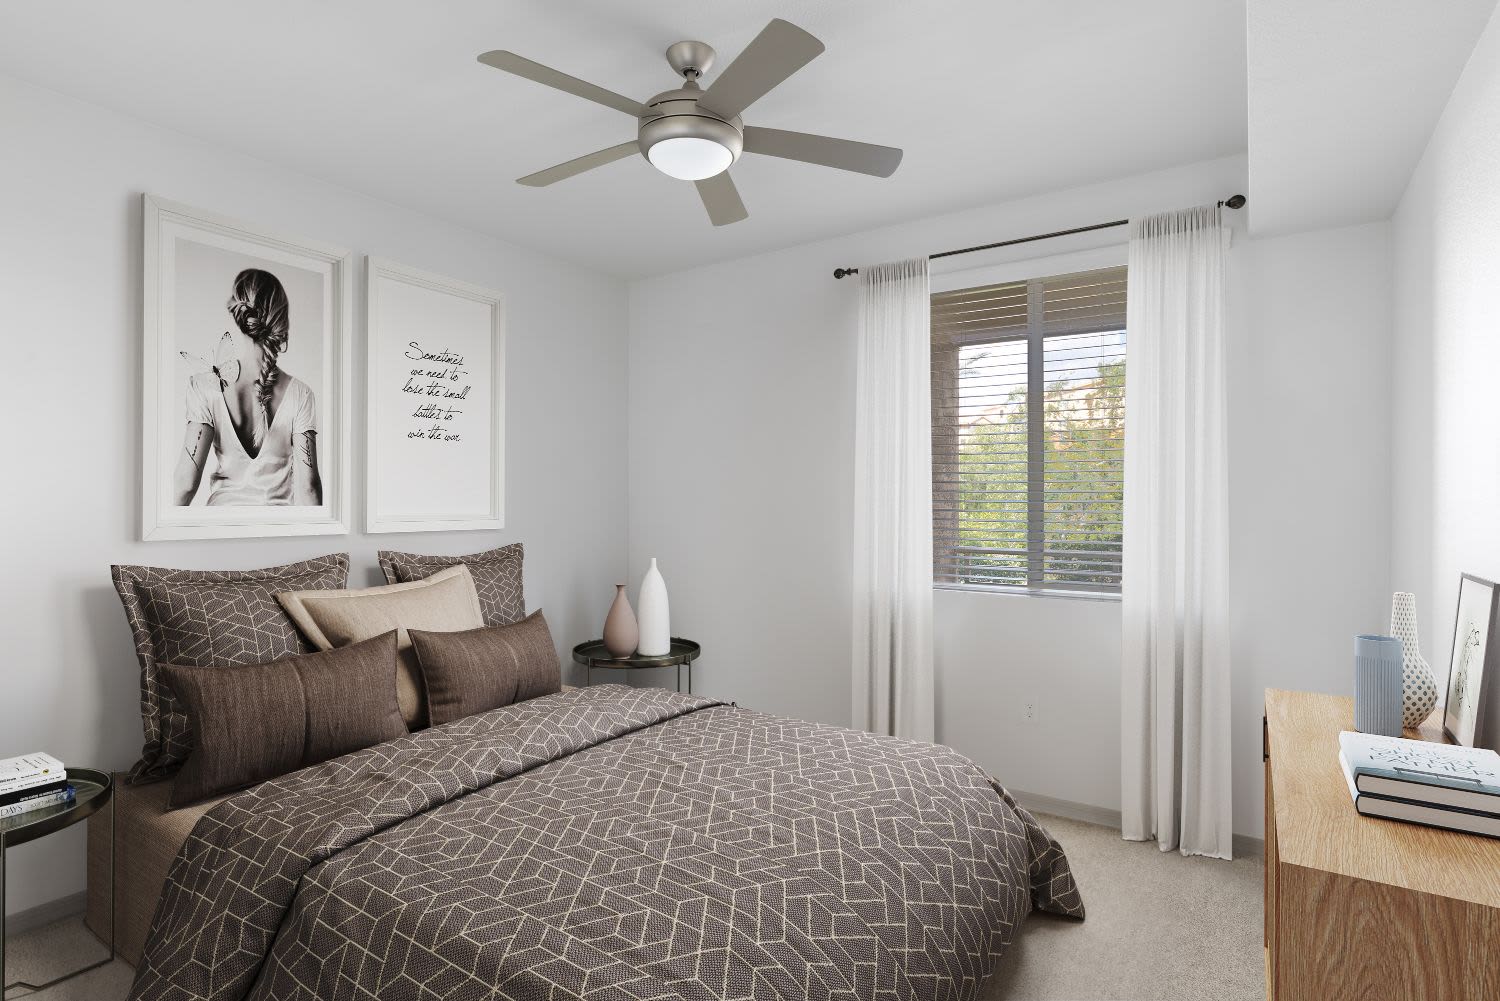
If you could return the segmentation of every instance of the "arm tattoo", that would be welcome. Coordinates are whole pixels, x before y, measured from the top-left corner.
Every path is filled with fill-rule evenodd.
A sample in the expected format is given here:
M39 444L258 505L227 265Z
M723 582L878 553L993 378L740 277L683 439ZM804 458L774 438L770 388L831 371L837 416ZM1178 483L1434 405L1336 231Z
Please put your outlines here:
M302 434L299 450L301 460L303 464L309 468L315 468L314 436L311 432Z
M199 425L197 433L191 446L184 445L184 450L191 462L197 465L200 460L200 454L202 447L205 434L205 429L203 425Z

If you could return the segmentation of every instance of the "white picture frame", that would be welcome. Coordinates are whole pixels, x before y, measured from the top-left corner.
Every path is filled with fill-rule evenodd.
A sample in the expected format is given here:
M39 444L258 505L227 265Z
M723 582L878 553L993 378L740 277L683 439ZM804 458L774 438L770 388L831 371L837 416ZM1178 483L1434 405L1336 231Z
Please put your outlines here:
M147 194L143 196L143 311L141 536L144 541L346 534L351 523L350 422L350 362L347 339L352 320L349 282L354 256L347 249L299 237L274 234L244 222ZM284 396L269 420L267 443L280 436L283 445L264 444L250 457L250 449L217 426L191 495L181 489L179 453L189 452L194 381L216 373L237 324L231 300L247 267L268 271L294 290L281 292L291 329L282 328L285 350L274 355ZM312 452L317 502L285 496L275 484L279 469L289 469L300 446ZM279 435L279 423L299 420L314 433ZM239 476L233 455L220 450L240 447L242 467L255 466L254 475ZM228 388L222 384L211 404L213 416ZM242 372L257 386L259 372ZM307 445L285 444L301 438Z
M503 293L380 258L366 257L366 532L374 533L494 530L504 526L505 448L505 340Z

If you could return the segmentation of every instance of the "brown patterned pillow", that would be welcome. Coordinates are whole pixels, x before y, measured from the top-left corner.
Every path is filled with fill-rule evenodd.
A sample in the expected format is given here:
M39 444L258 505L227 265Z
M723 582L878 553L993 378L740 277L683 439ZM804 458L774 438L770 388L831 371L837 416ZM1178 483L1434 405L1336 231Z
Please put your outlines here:
M312 651L274 597L279 590L343 588L347 583L349 555L332 554L299 563L247 571L200 571L117 565L112 568L113 581L122 601L132 631L141 671L141 709L144 737L141 759L132 767L127 781L135 783L154 781L171 775L187 758L193 746L190 723L157 665L215 666L233 664L258 664Z
M460 564L468 566L478 594L485 624L489 626L501 626L520 621L526 615L523 591L524 544L515 543L492 550L463 556L430 556L382 550L378 552L378 560L387 582L391 584L421 580L445 568Z
M560 661L548 627L540 609L518 622L507 626L481 628L455 632L430 632L413 629L408 632L420 667L430 721L432 726L560 691Z
M196 746L173 783L171 806L181 807L407 734L396 700L396 632L391 631L372 639L330 651L292 657L267 664L200 667L161 665L160 670L188 710Z

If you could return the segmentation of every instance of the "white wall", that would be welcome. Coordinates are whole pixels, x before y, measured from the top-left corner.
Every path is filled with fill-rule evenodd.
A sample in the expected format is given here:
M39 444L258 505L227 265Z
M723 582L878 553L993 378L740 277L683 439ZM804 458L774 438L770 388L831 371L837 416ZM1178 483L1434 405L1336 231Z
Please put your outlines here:
M1500 581L1500 411L1496 404L1500 354L1500 329L1494 294L1500 279L1500 14L1495 15L1481 37L1393 217L1395 283L1394 558L1396 584L1416 592L1426 654L1443 688L1448 664L1459 575L1465 571ZM1500 683L1491 678L1488 713L1500 719Z
M351 551L353 585L375 583L377 547L460 554L519 539L527 545L527 604L544 607L560 648L596 634L624 561L625 510L621 492L576 486L624 482L625 334L627 299L624 283L85 104L0 78L0 190L7 192L0 227L0 303L4 303L6 444L3 522L11 568L0 609L7 654L0 668L0 757L43 748L69 762L118 768L130 765L141 745L136 664L123 612L110 584L109 565L118 562L201 568L262 567L330 551ZM142 191L502 290L508 298L507 525L502 532L140 544L138 538ZM84 885L81 828L14 850L9 861L8 910L15 911L76 892ZM362 291L356 301L354 372L363 372ZM353 437L355 483L362 483L363 428L357 419ZM354 414L363 413L363 385L355 375Z
M1391 501L1389 496L1391 347L1389 226L1385 222L1242 242L1232 252L1230 367L1230 481L1234 818L1236 832L1259 836L1263 828L1261 719L1264 688L1275 687L1353 695L1353 635L1387 631L1389 622Z
M1244 158L1231 158L1114 183L959 213L637 282L631 287L630 394L630 563L635 574L649 557L658 557L672 593L674 629L706 643L699 673L704 691L766 710L847 724L850 718L851 510L856 286L831 278L833 267L906 257L1223 197L1243 188ZM1118 607L1058 598L1055 615L1074 607L1098 629L1064 649L1048 641L1032 600L987 596L974 629L951 633L940 664L940 740L961 736L960 748L1009 777L1032 745L1006 724L1007 701L1032 684L1051 685L1041 719L1098 721L1103 728L1080 728L1081 749L1117 758L1118 702L1113 667L1118 659ZM938 594L937 624L975 620L971 596ZM1049 243L1047 254L1121 242L1122 229ZM1023 672L1001 670L994 657L1011 648L1050 652ZM965 268L1036 254L1011 252L954 258ZM973 718L959 707L962 702L988 707L993 716Z
M938 681L939 740L961 750L1015 791L1117 812L1120 804L1120 604L1116 601L1023 596L943 589L935 592L934 623ZM838 665L849 674L849 657ZM1030 720L1024 714L1028 704L1034 708Z
M700 689L769 711L844 723L850 719L850 611L853 373L857 288L831 278L832 267L874 262L1214 200L1243 189L1244 160L1231 158L860 234L635 283L630 292L630 560L633 573L657 556L672 588L674 628L705 643ZM1263 687L1270 684L1348 691L1350 636L1380 626L1387 595L1389 509L1377 479L1386 461L1389 371L1388 242L1383 225L1256 242L1244 240L1242 230L1231 256L1234 585L1236 606L1234 716L1236 831L1261 833L1260 723ZM1016 789L1107 810L1119 807L1119 606L1115 602L942 591L936 594L939 738L974 758ZM1122 241L1122 229L996 253L952 259L965 267Z

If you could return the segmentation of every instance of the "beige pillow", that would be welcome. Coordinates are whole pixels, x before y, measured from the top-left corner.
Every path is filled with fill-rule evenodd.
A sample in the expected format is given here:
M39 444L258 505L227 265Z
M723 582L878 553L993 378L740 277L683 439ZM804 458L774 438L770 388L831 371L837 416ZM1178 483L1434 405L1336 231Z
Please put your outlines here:
M420 670L407 629L443 632L477 629L485 624L474 582L467 567L459 564L418 581L362 589L289 591L275 594L287 614L318 650L329 650L372 638L397 629L397 697L403 718L412 729L426 725L427 715L423 702Z

